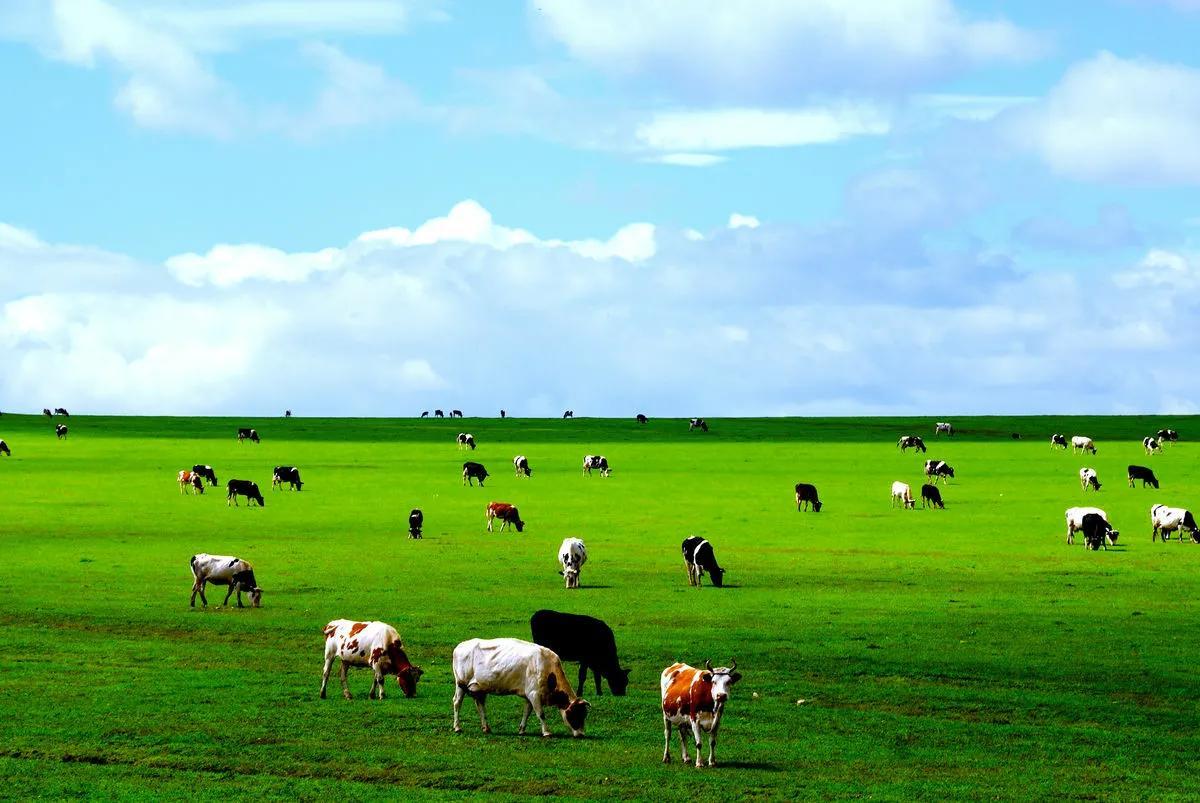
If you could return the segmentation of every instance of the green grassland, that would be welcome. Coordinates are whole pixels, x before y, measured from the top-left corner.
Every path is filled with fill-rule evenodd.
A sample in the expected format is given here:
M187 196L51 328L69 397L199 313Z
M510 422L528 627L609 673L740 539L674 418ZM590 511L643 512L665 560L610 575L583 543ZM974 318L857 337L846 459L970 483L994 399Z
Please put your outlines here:
M1151 543L1148 510L1156 502L1200 508L1199 418L956 418L961 436L934 439L931 419L710 419L711 433L689 433L681 420L356 420L73 417L61 443L45 418L3 415L0 430L15 454L0 460L0 776L2 795L106 798L431 798L549 794L584 798L997 797L1193 798L1200 794L1200 599L1200 545ZM515 735L522 704L514 698L490 699L491 736L480 734L468 704L463 735L451 733L451 649L467 637L529 636L528 616L544 607L599 616L613 626L632 687L624 699L582 690L593 706L585 740L571 740L556 717L551 739ZM736 660L743 675L727 708L714 770L663 764L657 678L665 665L706 660ZM318 699L324 623L340 617L381 619L397 626L413 661L427 670L416 697L367 701L368 673L351 673L355 700ZM262 609L188 609L190 554L205 551L250 559L265 590ZM920 488L923 455L897 452L895 438L908 431L924 435L934 456L955 466L945 511L891 510L889 484L899 478ZM174 473L197 462L213 464L220 478L255 478L267 496L265 509L227 508L220 488L200 497L180 496ZM1065 545L1064 508L1099 503L1122 534L1117 547L1099 553ZM725 589L688 587L678 545L691 532L710 538L728 571ZM578 591L564 591L554 553L568 534L584 538L590 555ZM462 487L456 432L474 432L491 477L485 489ZM483 510L489 499L517 503L528 525L524 533L487 534ZM1100 454L1086 458L1047 447L1052 431L1093 436ZM1185 441L1147 458L1139 439L1164 425L1179 429ZM272 465L300 465L304 492L269 492ZM826 510L797 514L791 487L800 480L818 484ZM1127 463L1150 464L1163 482L1160 491L1125 486ZM613 477L580 476L584 453L608 455ZM406 538L406 513L416 505L426 512L426 539ZM1097 495L1079 490L1080 466L1095 466L1105 487ZM235 443L238 425L258 427L262 445ZM534 478L515 479L510 459L527 454Z

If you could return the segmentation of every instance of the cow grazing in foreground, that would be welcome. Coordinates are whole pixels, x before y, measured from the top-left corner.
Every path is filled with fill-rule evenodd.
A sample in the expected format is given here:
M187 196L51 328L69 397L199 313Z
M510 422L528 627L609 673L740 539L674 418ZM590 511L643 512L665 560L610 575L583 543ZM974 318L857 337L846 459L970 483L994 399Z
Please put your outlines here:
M521 478L521 477L530 478L532 472L527 458L523 455L518 455L513 458L513 463L516 477Z
M11 456L11 451L9 446L4 440L0 439L0 454L3 454L5 456Z
M492 501L487 504L486 511L486 525L489 532L493 531L494 520L499 519L501 523L500 528L501 533L511 524L516 528L517 532L523 532L525 522L520 519L518 508L508 503Z
M248 505L250 501L256 501L260 507L265 507L265 502L258 487L257 483L249 480L232 479L226 484L227 492L227 508L232 501L234 506L238 506L237 496L243 496L247 497Z
M476 443L472 434L466 433L458 433L457 439L458 449L469 448L473 451L476 447Z
M924 469L925 476L933 479L935 483L939 480L945 480L955 477L954 469L943 461L930 459L925 462Z
M69 429L66 425L58 424L55 428L56 437L60 440L67 437Z
M463 463L462 475L464 484L474 485L474 481L477 480L482 488L484 485L484 481L489 475L484 466L480 463L468 461Z
M583 461L583 474L587 476L591 475L592 470L598 470L602 477L606 477L610 476L611 472L606 456L586 455Z
M422 533L423 521L424 518L422 510L415 508L411 510L409 517L409 532L410 538L419 539L423 537Z
M565 676L558 656L548 648L518 639L501 638L497 639L471 639L458 644L453 652L452 667L456 687L453 702L453 731L461 733L460 708L464 697L468 695L475 700L484 734L491 732L486 716L486 699L488 694L521 696L525 701L525 709L518 731L523 736L531 710L537 716L543 737L551 736L543 712L543 707L559 708L565 723L575 737L582 737L590 704L575 694Z
M203 479L198 474L193 471L185 470L178 471L177 480L181 494L185 494L190 487L192 495L204 493L204 486Z
M1085 436L1074 436L1071 438L1072 452L1090 453L1096 455L1097 451L1094 441L1090 438Z
M379 621L362 622L344 619L338 619L329 622L322 631L325 637L324 664L319 698L326 699L326 689L330 673L335 659L340 659L340 676L345 700L353 699L347 683L347 668L354 666L371 668L374 678L367 698L385 699L385 676L396 675L397 683L405 697L415 697L418 679L424 674L422 669L411 664L403 648L400 636L394 627Z
M1119 531L1112 529L1105 511L1095 507L1073 507L1066 510L1065 514L1067 526L1067 544L1073 544L1075 533L1083 530L1085 517L1093 514L1098 516L1107 525L1104 529L1105 539L1109 545L1115 544L1119 535Z
M918 436L910 435L902 435L897 443L897 447L903 452L909 448L913 448L922 453L927 451L922 439Z
M1107 549L1107 542L1115 542L1117 533L1114 532L1104 517L1094 513L1088 513L1082 517L1082 530L1086 549L1091 550Z
M704 671L682 663L675 663L664 670L661 677L661 693L664 729L664 746L663 763L670 763L670 743L672 726L678 728L683 764L689 763L686 732L690 728L694 742L696 768L701 767L701 731L707 731L709 735L708 766L715 766L715 748L720 721L730 692L730 687L741 679L741 674L736 671L736 661L732 661L730 666L713 668L710 661L706 660Z
M700 429L704 432L708 432L709 430L707 422L701 418L691 418L689 422L689 431L692 431L696 429Z
M530 619L532 641L551 650L563 661L580 661L578 683L579 691L583 693L589 667L593 672L597 696L602 695L601 678L606 678L612 695L625 696L630 670L620 668L613 631L606 623L594 617L539 609Z
M256 430L252 428L239 428L237 432L237 440L239 444L243 443L245 440L249 440L254 443L260 443L260 438Z
M459 410L452 410L450 414L450 418L463 418L463 413Z
M797 507L798 512L811 506L812 512L821 512L822 504L819 499L817 490L815 486L807 483L799 483L795 485L795 491Z
M681 548L690 585L698 587L702 585L702 577L707 571L714 587L723 587L723 579L726 570L719 566L716 560L712 545L706 539L693 535L685 539L681 544Z
M1052 450L1061 447L1064 451L1068 448L1067 440L1065 435L1056 433L1051 436L1050 443Z
M1152 527L1152 542L1161 535L1162 541L1168 541L1170 532L1180 531L1180 541L1182 541L1182 532L1187 531L1193 543L1200 543L1200 530L1192 513L1187 509L1157 504L1152 507L1150 512Z
M910 486L906 483L900 481L896 481L892 483L891 494L891 507L894 508L899 501L904 509L915 509L915 503Z
M435 409L434 413L434 417L439 418L445 418L444 413L443 411L439 409Z
M1159 482L1150 468L1142 466L1132 465L1127 466L1127 476L1129 487L1134 487L1134 482L1140 480L1144 489L1147 484L1158 490L1159 486Z
M215 487L218 485L218 480L213 467L209 465L197 464L192 467L192 471L208 482L210 486Z
M262 590L257 584L252 566L246 561L232 556L211 555L203 553L191 556L190 567L194 578L190 606L194 607L196 595L199 594L203 606L208 606L204 591L207 583L229 586L228 592L222 604L227 606L230 596L236 592L236 603L239 608L244 607L241 597L242 592L246 592L253 607L261 607Z
M931 507L940 509L944 509L944 504L939 490L935 485L927 484L923 484L921 490L921 498L922 508Z
M277 489L281 490L284 483L289 484L291 490L300 491L304 483L301 481L299 469L294 466L275 466L273 471L272 486L273 490Z
M636 421L640 424L646 424L648 421L647 417L643 414L639 413L636 417Z
M566 589L579 588L579 578L581 569L587 560L587 552L585 544L580 538L569 537L564 539L558 550L558 559L562 568L559 572L564 578Z
M1156 434L1157 439L1162 443L1173 443L1178 441L1178 432L1172 429L1160 429Z
M1162 445L1155 437L1148 436L1143 439L1143 445L1145 453L1149 455L1157 452L1162 453Z
M954 429L951 423L945 422L935 422L935 435L945 434L950 436L954 436Z
M1085 491L1090 488L1098 492L1101 487L1096 471L1091 468L1084 467L1080 469L1079 473L1081 489Z

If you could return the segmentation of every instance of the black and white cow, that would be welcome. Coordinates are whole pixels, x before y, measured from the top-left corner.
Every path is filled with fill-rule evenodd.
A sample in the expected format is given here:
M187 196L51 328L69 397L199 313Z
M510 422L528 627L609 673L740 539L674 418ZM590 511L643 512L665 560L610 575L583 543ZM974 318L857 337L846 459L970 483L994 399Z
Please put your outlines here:
M53 413L52 412L49 408L43 408L42 414L47 417L52 417Z
M945 434L950 436L954 436L954 429L951 423L947 422L935 422L935 435Z
M530 478L532 472L527 457L523 455L518 455L513 458L513 463L516 477L521 478L521 477Z
M2 439L0 439L0 454L7 456L11 456L11 452L10 448L6 442Z
M237 439L239 444L248 439L249 440L254 443L260 443L260 438L256 430L252 428L239 428L237 434Z
M580 669L577 687L582 694L589 668L593 671L597 696L601 695L601 678L606 679L613 695L625 696L630 670L620 668L613 631L605 622L593 617L542 609L531 617L530 623L533 642L548 648L557 654L561 661L580 661Z
M799 483L795 485L795 495L798 512L811 506L812 512L820 512L822 508L822 504L819 499L817 490L814 485L805 483Z
M689 422L689 431L692 431L696 429L700 429L704 432L708 432L709 430L707 422L701 418L691 418Z
M275 466L273 471L272 486L273 490L279 489L281 490L284 483L289 484L292 490L298 491L302 490L303 482L301 481L299 469L294 466Z
M1085 467L1080 469L1079 473L1081 489L1085 491L1091 488L1092 490L1099 491L1101 487L1101 483L1099 482L1097 472L1091 468Z
M592 470L598 470L602 477L608 477L611 472L606 456L586 455L583 462L583 474L587 476L591 475Z
M247 497L248 501L256 501L260 507L265 507L265 502L258 487L257 483L249 480L232 479L227 482L227 508L232 501L234 506L238 506L237 496L243 496Z
M1142 441L1144 450L1147 455L1153 454L1156 452L1162 453L1162 445L1155 437L1147 436Z
M693 535L685 539L681 546L690 585L701 586L701 578L706 571L710 576L713 586L722 588L725 570L717 564L712 545L705 539Z
M409 517L409 532L410 538L419 539L423 537L422 532L424 518L422 510L415 508L411 510Z
M1172 429L1160 429L1156 435L1157 439L1162 443L1173 443L1178 441L1178 432Z
M1144 489L1147 484L1158 490L1159 486L1159 482L1150 468L1136 465L1129 465L1127 468L1127 477L1130 488L1134 487L1135 481L1140 480Z
M222 604L227 606L230 596L236 592L236 603L239 608L245 607L242 602L241 595L244 590L248 594L253 607L261 607L262 590L257 584L252 566L244 560L231 556L210 555L205 553L201 553L192 556L189 563L194 580L190 603L193 608L198 593L205 608L208 605L204 591L207 583L229 586L229 590Z
M1180 531L1180 542L1184 531L1188 532L1193 543L1200 543L1200 530L1192 513L1186 509L1158 504L1151 507L1152 541L1161 535L1162 541L1167 541L1171 532Z
M434 417L439 418L445 418L444 413L443 411L439 409L435 409L434 413Z
M921 492L921 496L922 508L931 507L940 509L944 509L944 504L939 489L935 486L927 483L922 485Z
M192 467L192 471L208 482L210 486L216 487L218 484L218 479L212 466L208 465L197 464Z
M68 433L68 426L60 424L55 426L55 431L57 439L62 439L67 437Z
M953 468L943 461L930 459L925 462L924 469L925 476L933 479L935 483L941 480L945 480L955 477L955 473Z
M467 448L469 447L472 451L476 449L476 443L472 434L468 433L459 433L457 437L457 444L460 449Z
M484 466L476 462L468 461L463 463L462 475L464 484L474 485L474 481L478 480L481 487L484 487L484 481L489 475Z
M1065 451L1068 447L1067 440L1065 435L1056 433L1051 436L1050 443L1052 450L1060 447Z
M450 418L463 418L463 413L459 410L452 410L450 414Z
M1094 507L1074 507L1066 509L1065 514L1067 529L1067 544L1073 544L1075 533L1083 530L1085 516L1092 514L1098 515L1107 524L1107 513L1102 509ZM1106 533L1106 538L1109 545L1115 544L1120 533L1108 526Z
M902 435L897 443L897 447L903 452L909 448L913 448L922 453L927 451L922 439L918 436L912 435Z
M643 414L639 413L636 417L636 421L640 424L646 424L648 421L647 417Z

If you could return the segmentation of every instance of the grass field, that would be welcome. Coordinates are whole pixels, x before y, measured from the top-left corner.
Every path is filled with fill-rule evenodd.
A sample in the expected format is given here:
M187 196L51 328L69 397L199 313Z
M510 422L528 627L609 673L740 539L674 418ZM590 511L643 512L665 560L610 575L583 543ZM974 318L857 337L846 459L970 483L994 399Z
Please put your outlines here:
M1200 508L1195 418L1091 418L955 419L963 435L936 440L930 419L710 419L710 434L690 433L680 420L399 420L71 418L69 438L59 443L45 418L3 415L0 430L15 454L0 460L3 561L0 586L0 795L227 799L258 797L411 798L548 794L581 798L990 797L1193 798L1200 794L1200 599L1200 545L1151 543L1148 510L1156 502ZM468 702L463 735L450 733L451 649L467 637L529 636L528 616L543 607L598 616L612 625L632 686L624 699L582 690L593 705L585 740L571 740L558 717L548 719L555 738L515 735L522 704L514 697L489 700L492 736L481 735ZM663 764L657 676L673 660L697 663L735 659L743 676L727 708L714 770ZM426 670L416 697L367 701L368 673L351 673L355 700L318 699L324 623L340 617L384 620L398 627L412 660ZM265 592L262 609L189 609L189 555L204 551L250 559ZM889 484L900 478L920 488L923 455L897 452L895 440L906 431L924 435L933 456L955 466L945 512L891 510ZM220 478L257 479L268 499L264 509L227 508L220 488L198 498L180 496L174 473L197 462L213 464ZM1104 506L1122 537L1107 553L1066 546L1063 510L1080 502ZM727 573L725 589L688 587L678 545L691 532L710 538ZM567 534L583 537L590 553L579 591L564 591L554 552ZM486 489L462 487L456 432L473 432L491 476ZM483 510L489 499L517 503L528 525L523 533L487 534ZM1095 437L1096 458L1049 451L1048 438L1054 431ZM272 465L300 465L307 485L302 493L268 492ZM1184 441L1146 458L1139 440L1164 425L1179 428ZM1126 488L1125 465L1150 464L1162 479L1162 491ZM820 514L795 512L792 485L815 482L826 506ZM580 476L584 453L605 453L615 471L610 479ZM406 513L416 505L426 512L426 539L406 538ZM1077 471L1094 466L1105 486L1099 494L1080 492ZM235 443L238 425L258 427L262 445ZM514 479L510 459L528 455L534 478Z

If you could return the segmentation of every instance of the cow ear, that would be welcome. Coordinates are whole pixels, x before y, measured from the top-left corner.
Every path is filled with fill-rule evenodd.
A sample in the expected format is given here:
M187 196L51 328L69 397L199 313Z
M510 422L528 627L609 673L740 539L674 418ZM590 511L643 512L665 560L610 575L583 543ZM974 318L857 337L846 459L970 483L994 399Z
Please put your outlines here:
M711 682L713 679L712 673L706 671L701 674L700 678L702 682L707 683Z
M732 672L729 676L731 684L738 682L742 678L742 674L737 672Z

